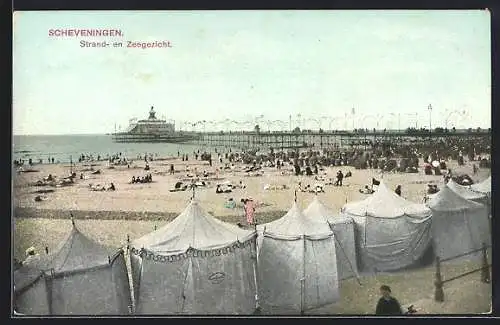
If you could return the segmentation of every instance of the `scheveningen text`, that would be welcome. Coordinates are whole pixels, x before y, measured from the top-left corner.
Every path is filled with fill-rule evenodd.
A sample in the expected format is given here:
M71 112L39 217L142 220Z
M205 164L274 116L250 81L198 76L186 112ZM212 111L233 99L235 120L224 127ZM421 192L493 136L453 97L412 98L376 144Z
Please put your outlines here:
M48 36L53 37L100 37L98 36L107 37L123 37L123 32L119 29L48 29Z

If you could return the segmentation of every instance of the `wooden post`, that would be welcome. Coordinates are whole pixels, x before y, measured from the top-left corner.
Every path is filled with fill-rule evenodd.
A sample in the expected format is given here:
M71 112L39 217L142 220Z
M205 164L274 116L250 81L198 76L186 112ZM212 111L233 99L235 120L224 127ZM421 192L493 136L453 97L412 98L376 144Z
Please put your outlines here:
M484 283L490 283L490 273L488 264L487 251L487 247L485 243L483 243L482 246L482 254L483 258L482 261L481 280Z
M443 285L440 267L440 258L436 256L436 264L435 283L434 281L435 286L435 290L434 297L435 301L442 302L444 301L444 296Z

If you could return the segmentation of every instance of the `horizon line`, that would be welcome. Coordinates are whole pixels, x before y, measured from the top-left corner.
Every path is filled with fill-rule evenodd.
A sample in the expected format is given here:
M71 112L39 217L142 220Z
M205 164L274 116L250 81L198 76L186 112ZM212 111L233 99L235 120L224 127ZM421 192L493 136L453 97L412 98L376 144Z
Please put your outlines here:
M16 134L12 133L12 136L76 136L99 135L110 135L113 133L73 133L75 134L65 133L47 134Z

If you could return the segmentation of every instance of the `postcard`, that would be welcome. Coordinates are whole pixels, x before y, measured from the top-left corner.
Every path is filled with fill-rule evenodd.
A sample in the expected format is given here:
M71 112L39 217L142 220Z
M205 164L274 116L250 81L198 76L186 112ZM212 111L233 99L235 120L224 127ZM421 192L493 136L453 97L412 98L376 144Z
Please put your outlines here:
M13 129L12 195L13 315L17 317L57 316L220 315L358 315L487 314L491 308L491 71L490 11L486 10L398 10L394 11L346 10L246 10L223 11L17 11L13 13Z

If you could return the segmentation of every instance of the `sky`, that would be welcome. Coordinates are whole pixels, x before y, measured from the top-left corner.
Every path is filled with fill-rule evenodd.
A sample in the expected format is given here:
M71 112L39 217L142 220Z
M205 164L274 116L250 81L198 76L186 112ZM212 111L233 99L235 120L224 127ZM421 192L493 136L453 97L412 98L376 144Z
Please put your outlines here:
M13 134L103 134L126 128L131 118L147 118L150 106L154 106L158 116L176 121L176 129L193 129L193 123L205 120L205 128L248 129L257 122L264 129L288 129L290 125L313 129L391 128L452 126L489 128L491 124L491 72L490 13L484 10L462 11L286 11L107 11L14 12L13 21ZM49 29L121 29L123 37L50 37ZM170 41L171 48L127 48L128 41ZM109 41L109 48L81 48L82 41ZM123 48L114 48L111 43L120 41Z

